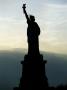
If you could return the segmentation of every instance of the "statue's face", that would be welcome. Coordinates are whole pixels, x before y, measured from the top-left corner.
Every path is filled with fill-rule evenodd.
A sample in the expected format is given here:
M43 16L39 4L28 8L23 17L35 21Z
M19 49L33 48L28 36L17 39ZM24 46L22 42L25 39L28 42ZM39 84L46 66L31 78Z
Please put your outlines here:
M34 16L30 16L30 20L34 22L35 21L35 17Z

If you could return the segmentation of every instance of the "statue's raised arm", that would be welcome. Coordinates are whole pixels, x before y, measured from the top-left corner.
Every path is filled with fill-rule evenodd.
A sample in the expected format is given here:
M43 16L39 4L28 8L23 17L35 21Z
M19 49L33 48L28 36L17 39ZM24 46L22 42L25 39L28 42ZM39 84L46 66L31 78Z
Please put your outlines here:
M23 11L27 20L29 20L29 18L26 11L26 4L23 4L23 8L22 6L23 10Z

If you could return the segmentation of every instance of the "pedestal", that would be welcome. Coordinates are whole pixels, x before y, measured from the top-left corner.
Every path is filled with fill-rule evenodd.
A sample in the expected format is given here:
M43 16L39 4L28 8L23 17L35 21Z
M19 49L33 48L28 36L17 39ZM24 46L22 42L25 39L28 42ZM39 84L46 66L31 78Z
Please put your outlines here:
M43 56L39 54L39 55L32 56L28 55L25 55L24 60L25 61L21 61L22 67L23 67L22 71L22 75L20 81L19 87L17 89L17 87L13 89L16 90L32 90L36 89L39 90L37 89L41 90L45 90L43 89L48 88L48 81L46 76L45 65L47 62L46 60L43 60Z

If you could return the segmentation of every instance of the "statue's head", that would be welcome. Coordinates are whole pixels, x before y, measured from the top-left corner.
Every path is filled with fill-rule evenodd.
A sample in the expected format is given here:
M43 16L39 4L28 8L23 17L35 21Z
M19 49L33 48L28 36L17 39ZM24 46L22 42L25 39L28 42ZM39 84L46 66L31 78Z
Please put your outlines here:
M30 15L30 20L34 22L35 21L35 17L32 15Z

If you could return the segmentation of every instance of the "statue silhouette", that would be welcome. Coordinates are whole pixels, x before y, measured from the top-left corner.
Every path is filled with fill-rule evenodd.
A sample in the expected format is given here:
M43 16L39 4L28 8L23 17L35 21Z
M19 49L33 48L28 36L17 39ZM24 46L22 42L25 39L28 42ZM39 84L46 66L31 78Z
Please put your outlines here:
M41 90L47 90L48 86L48 79L46 75L45 64L48 62L45 60L43 60L43 54L42 56L39 52L39 43L38 38L40 34L40 29L38 25L35 21L35 20L34 16L30 15L30 18L27 14L25 4L23 4L23 11L27 20L28 27L27 30L28 44L28 54L24 56L24 61L21 61L22 67L22 75L20 80L19 87L15 87L14 90L36 90L34 89Z
M35 21L35 17L31 15L29 17L26 11L26 4L23 4L23 8L22 6L23 10L23 11L27 20L28 27L27 30L28 44L28 53L29 55L33 55L36 54L34 55L39 54L39 42L38 37L40 34L40 29L38 25Z

